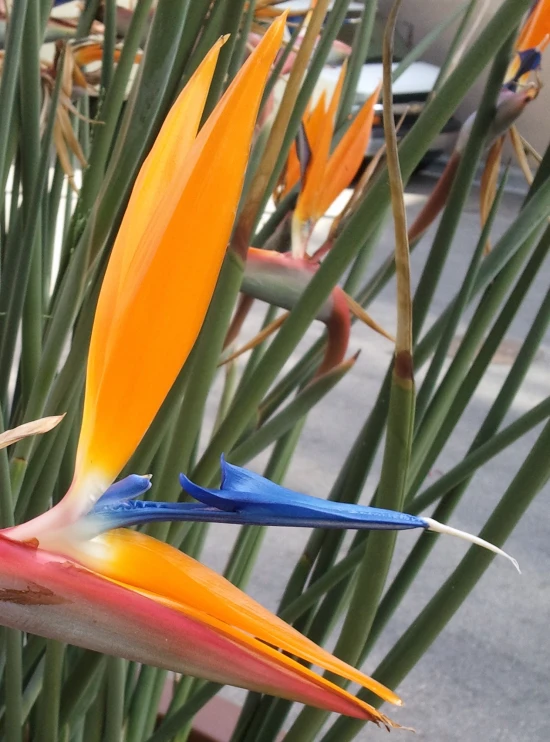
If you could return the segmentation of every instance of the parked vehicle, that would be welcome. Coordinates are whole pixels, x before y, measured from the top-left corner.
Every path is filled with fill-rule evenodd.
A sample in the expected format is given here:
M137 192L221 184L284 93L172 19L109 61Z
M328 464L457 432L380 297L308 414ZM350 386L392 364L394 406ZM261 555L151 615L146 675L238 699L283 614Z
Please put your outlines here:
M398 77L393 86L394 113L397 121L406 111L406 116L400 130L400 136L404 136L414 124L422 111L435 84L440 71L439 66L423 61L415 61ZM377 13L368 53L359 77L354 105L354 111L359 109L366 99L372 94L382 77L382 43L386 19ZM442 154L451 152L461 125L455 118L451 118L440 134L433 142L431 148L423 162L433 161ZM364 9L363 2L352 2L349 6L346 18L337 37L339 41L352 46ZM324 67L314 94L316 98L324 88L330 96L340 73L342 61ZM382 146L384 139L382 120L382 102L376 105L377 114L366 156L371 156ZM394 41L394 70L409 51L410 44L397 29ZM309 0L290 0L277 7L287 7L291 10L304 11L310 6Z

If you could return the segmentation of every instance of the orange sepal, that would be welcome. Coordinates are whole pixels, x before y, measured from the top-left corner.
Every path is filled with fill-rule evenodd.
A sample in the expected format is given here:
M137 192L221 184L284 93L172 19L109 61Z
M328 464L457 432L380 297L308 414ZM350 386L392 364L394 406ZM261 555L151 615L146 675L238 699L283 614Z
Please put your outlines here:
M316 151L319 145L323 131L326 126L327 116L327 112L326 91L324 89L319 96L318 100L311 108L311 110L307 110L303 120L308 142L312 152Z
M119 338L115 321L116 317L124 311L121 305L125 295L127 301L134 296L139 280L136 268L141 263L146 267L155 246L142 238L154 212L158 208L164 194L173 193L180 183L185 166L185 161L194 142L221 46L219 41L207 55L172 107L154 144L138 175L111 255L96 312L87 367L87 381L85 411L79 447L79 454L86 445L86 438L91 436L94 419L94 407L99 396L110 347L114 340ZM135 285L130 288L129 280Z
M322 123L318 121L319 102L313 111L306 128L311 151L311 159L305 181L296 206L296 216L302 223L312 219L318 212L318 204L325 177L334 130L335 118L337 112L347 64L344 63L327 110L324 114Z
M335 119L348 63L344 62L327 111L324 111L324 91L312 112L311 116L306 124L306 132L310 146L311 154L304 180L293 215L292 224L292 254L294 258L302 258L306 255L307 243L314 226L327 166L334 129Z
M524 51L530 49L537 48L546 41L550 33L550 0L539 0L528 17L517 39L516 46L516 51Z
M318 219L324 215L332 203L343 190L347 188L358 171L365 156L372 130L374 115L374 108L379 96L381 87L381 82L374 92L364 104L331 155L325 171L321 193L316 208L314 218Z
M179 609L257 651L275 656L290 669L303 667L285 655L273 651L266 643L366 687L388 702L401 705L399 697L380 683L362 673L315 644L237 588L224 578L183 553L142 533L123 529L118 529L98 536L88 558L83 552L74 556L85 566L116 582L147 593L157 599L168 601ZM327 683L314 672L306 670L309 677L320 683Z
M102 287L92 334L84 414L73 491L77 496L80 483L89 476L103 487L116 477L141 439L192 348L208 307L226 250L240 194L259 103L271 64L281 43L285 16L273 24L234 80L192 144L190 126L183 148L187 155L175 154L182 142L179 129L172 129L182 106L181 95L174 114L162 130L133 191ZM157 159L171 176L168 183L156 173Z

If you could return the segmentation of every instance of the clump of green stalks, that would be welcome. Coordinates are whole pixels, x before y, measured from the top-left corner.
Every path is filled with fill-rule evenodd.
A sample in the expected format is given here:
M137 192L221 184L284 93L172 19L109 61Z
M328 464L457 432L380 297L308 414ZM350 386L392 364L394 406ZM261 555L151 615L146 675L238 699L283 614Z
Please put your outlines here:
M463 275L456 275L447 307L427 328L427 320L450 250L464 249L454 240L485 146L494 106L528 0L504 0L438 86L415 126L397 147L391 107L391 39L395 18L392 10L385 41L384 115L387 153L353 212L341 225L335 243L278 333L225 373L218 368L224 340L238 298L247 245L262 247L293 205L292 197L283 200L265 222L261 219L326 58L347 13L347 0L318 2L271 132L256 140L237 225L206 322L191 356L127 470L152 473L162 500L180 499L179 471L206 486L217 481L220 453L242 465L264 451L269 455L264 474L281 483L292 462L308 413L338 384L345 385L348 366L311 384L325 345L323 333L308 347L298 346L333 288L341 281L356 301L367 308L384 287L391 287L397 306L396 346L377 396L356 401L360 429L329 489L320 494L342 502L357 502L367 487L376 505L430 515L444 523L470 494L469 485L478 470L507 449L517 473L502 489L491 513L478 523L482 537L502 546L550 475L550 396L508 421L507 417L537 352L550 318L548 279L527 335L466 452L436 481L427 478L475 395L530 288L539 275L550 247L550 149L544 156L518 213L485 257L482 252L500 207L502 180L488 221L465 256ZM232 34L221 52L205 117L241 65L255 10L254 0L159 0L151 21L152 0L137 0L118 64L113 63L117 33L115 0L104 0L104 57L98 98L81 94L70 117L86 162L76 194L53 145L56 109L63 104L59 74L44 118L40 68L52 0L16 0L8 13L0 90L0 300L0 422L6 429L47 414L68 413L64 424L39 441L25 440L0 453L0 526L5 527L40 514L67 490L72 474L82 401L86 354L96 298L108 256L135 177L172 101L218 35ZM439 538L422 534L395 565L395 533L362 532L347 540L338 532L313 531L289 578L277 612L318 643L333 641L336 655L355 665L369 662L375 678L395 689L418 663L468 597L491 563L494 555L472 546L422 607L406 617L406 624L387 650L378 649L394 614L423 581L423 568ZM168 673L3 628L1 635L0 736L8 742L121 742L191 740L193 717L221 688L186 676L175 680L170 705L158 714ZM436 137L477 79L489 72L464 159L426 257L417 291L411 292L403 190ZM272 742L284 727L287 742L347 742L360 732L362 722L307 707L294 714L290 702L249 693L230 742ZM242 527L228 556L225 575L245 590L261 551L265 528ZM341 132L349 120L359 71L368 49L376 2L369 2L355 36L338 117ZM200 559L208 525L156 524L149 531ZM472 0L403 59L394 75L404 71L451 22L457 30L450 52L459 47L477 4ZM86 37L99 5L98 0L86 0L74 36ZM381 228L393 216L396 253L379 250ZM538 436L526 459L520 460L513 444L536 427ZM146 52L127 96L136 53L143 46ZM207 402L217 404L216 425L204 424ZM462 331L451 363L445 360L460 325ZM373 464L379 450L383 457L378 482ZM266 326L279 310L266 306Z

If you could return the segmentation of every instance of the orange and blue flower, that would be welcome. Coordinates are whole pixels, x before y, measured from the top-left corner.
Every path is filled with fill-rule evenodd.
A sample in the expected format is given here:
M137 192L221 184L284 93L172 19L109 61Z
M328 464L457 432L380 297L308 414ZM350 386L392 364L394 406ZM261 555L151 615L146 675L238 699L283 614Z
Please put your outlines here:
M115 504L149 488L149 478L135 476L113 485L149 426L191 350L204 319L227 248L240 196L263 88L281 42L285 19L275 20L202 127L200 122L223 39L210 51L174 104L139 174L111 254L96 309L88 359L84 410L73 481L67 494L55 507L33 520L0 532L0 624L80 646L218 682L241 686L391 726L389 718L292 658L301 659L365 686L389 702L399 703L397 695L309 641L214 572L172 547L139 532L121 528L98 533L96 517L90 515L100 503ZM6 440L46 430L50 423L41 421L23 430L12 431Z
M0 624L131 660L287 698L390 727L395 726L384 714L304 665L300 659L366 687L387 702L401 703L393 692L311 642L218 575L168 544L120 526L154 520L164 506L135 500L150 488L150 478L135 475L114 483L152 421L193 346L207 312L233 226L263 88L281 42L285 16L274 22L201 128L200 123L223 39L210 51L174 104L136 181L108 264L96 310L88 359L84 409L73 482L64 498L47 512L30 521L0 532ZM233 522L303 524L342 527L424 527L440 530L430 520L335 504L287 491L245 470L225 464L221 489L209 489L183 481L200 503L165 507L165 517L191 520L189 512ZM24 435L43 432L60 420L49 419L12 431L0 441L0 447Z

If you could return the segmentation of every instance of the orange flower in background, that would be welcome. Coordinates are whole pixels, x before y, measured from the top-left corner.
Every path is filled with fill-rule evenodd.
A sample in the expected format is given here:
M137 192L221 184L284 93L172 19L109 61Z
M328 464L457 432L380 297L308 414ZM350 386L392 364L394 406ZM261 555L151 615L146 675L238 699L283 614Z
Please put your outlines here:
M534 6L524 23L516 42L516 53L508 68L497 103L494 118L487 137L487 146L488 152L482 179L480 195L480 210L482 225L486 222L496 191L496 185L501 159L501 153L505 135L514 129L515 123L529 103L537 97L540 87L538 79L534 82L527 82L530 74L539 70L541 62L541 53L550 41L550 0L540 0ZM410 227L408 235L409 242L413 242L420 238L445 206L453 182L476 115L475 111L466 120L462 126L453 152L444 170L430 196ZM513 145L517 152L517 144L512 136ZM518 157L521 165L521 152ZM487 242L486 252L490 249Z
M290 160L290 171L282 196L295 185L296 169L294 160L295 154L300 162L301 186L292 221L292 253L294 257L304 257L308 241L315 224L326 212L333 201L351 182L363 161L370 137L374 118L374 107L380 94L380 85L366 101L332 152L330 151L334 133L335 122L347 65L344 64L328 106L324 91L303 123L300 142Z
M226 338L226 347L235 340L249 311L253 298L264 300L282 308L292 309L319 267L320 254L311 257L306 254L308 242L315 225L342 191L349 186L359 169L368 146L374 119L374 108L380 93L380 85L365 102L331 153L336 117L347 66L345 62L328 105L326 91L321 92L315 104L307 107L298 136L290 149L285 168L275 188L273 198L277 204L299 183L300 188L295 209L285 217L272 237L272 241L281 241L276 250L249 248L242 285L243 296L234 316ZM391 339L389 335L350 297L337 286L317 318L326 324L328 339L325 356L317 373L322 374L332 369L343 361L348 348L351 326L351 315L355 315L373 329ZM229 356L230 360L252 348L277 329L284 320L283 315L262 331L242 348ZM286 249L290 239L291 259L277 251ZM329 249L332 241L328 240L323 248Z
M525 85L531 72L539 70L541 63L542 53L550 42L550 2L546 0L539 0L534 5L521 30L516 42L516 53L508 69L506 77L506 84L511 90L515 90L518 84Z
M534 48L539 48L542 44L547 47L550 36L550 4L549 0L539 0L534 5L518 37L516 44L516 48L519 52Z

